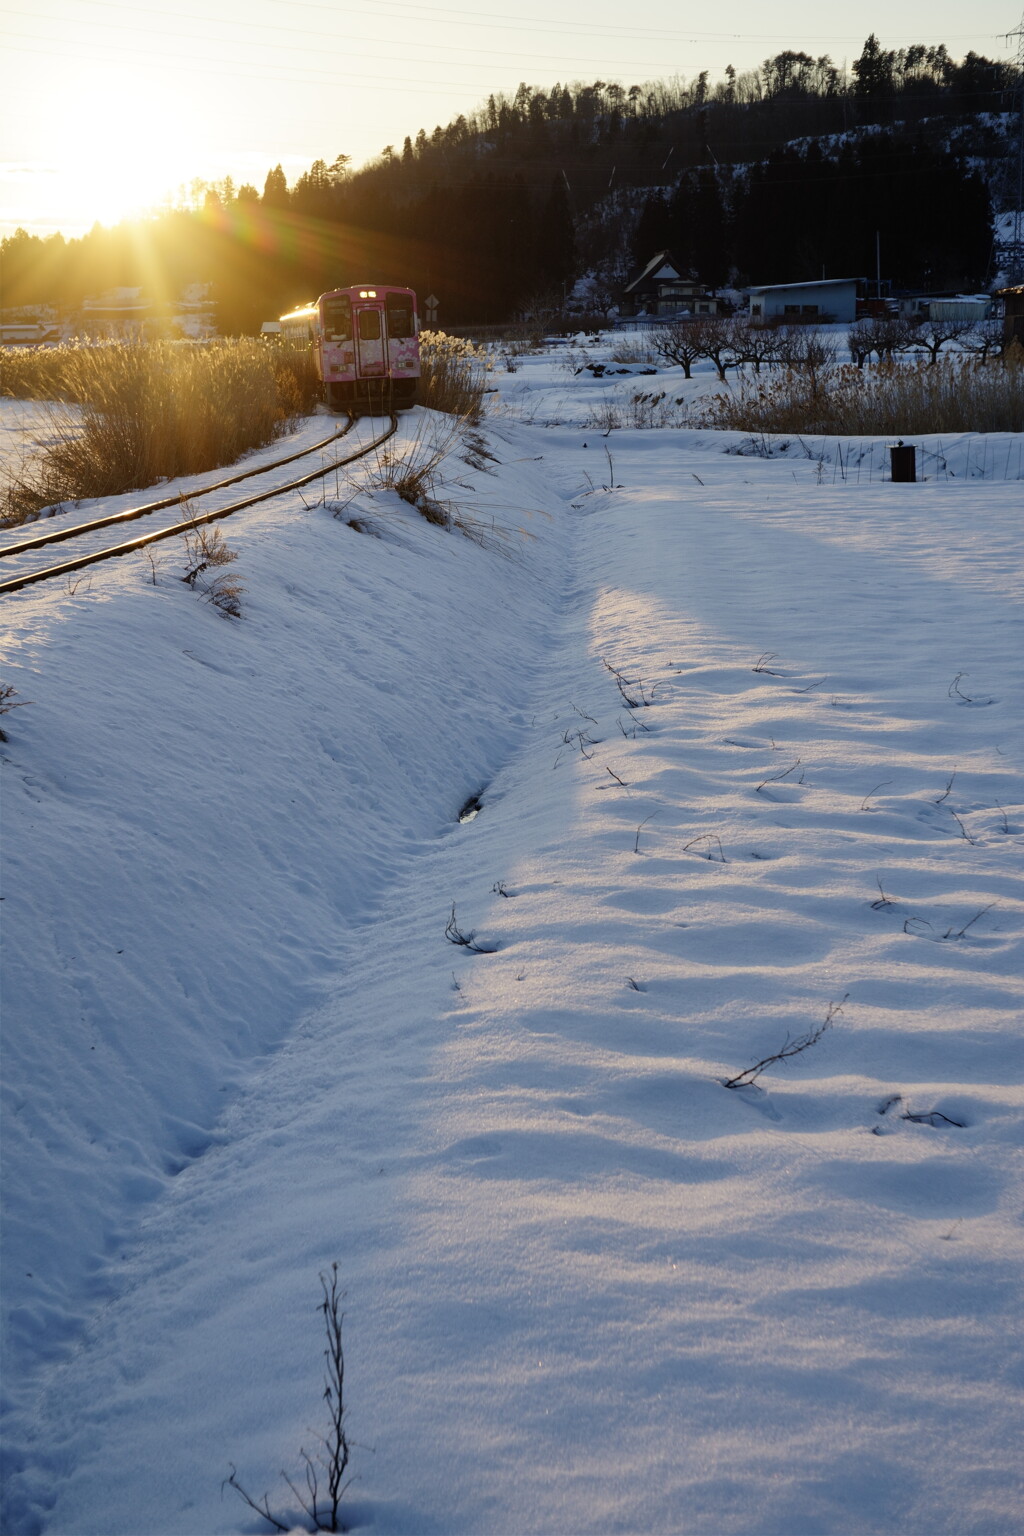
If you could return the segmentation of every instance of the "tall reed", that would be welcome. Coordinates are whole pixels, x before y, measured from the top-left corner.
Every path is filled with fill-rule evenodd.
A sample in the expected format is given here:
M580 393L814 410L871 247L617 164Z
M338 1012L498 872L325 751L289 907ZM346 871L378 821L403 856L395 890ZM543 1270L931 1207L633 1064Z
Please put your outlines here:
M22 400L42 400L55 401L72 399L71 381L80 353L88 349L79 343L70 343L55 347L34 348L28 347L0 347L0 396Z
M59 348L15 359L12 378L5 368L5 390L20 386L21 397L56 399L48 429L48 443L27 466L11 474L0 498L0 522L9 525L27 520L46 505L118 494L168 479L219 468L275 438L315 400L316 380L304 355L248 339L192 346L166 342Z
M984 361L971 357L940 357L934 364L885 361L864 370L851 365L829 367L817 373L793 368L771 379L739 377L729 389L704 398L691 411L689 425L763 433L804 433L810 435L916 435L940 432L1015 432L1024 430L1024 361L1013 353L1005 359Z
M485 378L489 363L487 350L467 339L450 336L443 332L424 331L420 336L420 378L417 401L422 405L471 422L477 421L482 413Z

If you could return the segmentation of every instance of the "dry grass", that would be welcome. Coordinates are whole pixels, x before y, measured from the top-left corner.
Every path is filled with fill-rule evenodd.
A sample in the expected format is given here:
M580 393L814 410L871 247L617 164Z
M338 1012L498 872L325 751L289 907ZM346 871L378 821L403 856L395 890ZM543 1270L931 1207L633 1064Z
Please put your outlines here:
M361 463L358 482L372 492L390 490L431 524L463 535L486 549L507 553L507 536L486 511L461 497L457 500L445 494L444 460L467 443L478 459L484 444L468 430L475 424L472 419L454 417L448 420L423 412L420 416L414 437L396 445L394 439L375 453L373 461ZM463 481L455 481L458 488L467 489ZM486 451L486 459L494 458Z
M1018 432L1024 430L1024 362L1018 357L997 361L948 356L931 365L885 362L863 370L851 365L827 366L823 370L791 369L770 380L742 377L728 390L707 397L694 407L689 425L763 433L803 433L811 435L914 435L941 432Z
M31 701L17 699L17 691L12 685L0 684L0 716L5 715L17 708L23 707ZM4 729L0 727L0 742L6 742L8 738Z
M419 404L472 423L478 421L483 411L483 397L489 358L486 350L467 339L450 336L442 332L425 331L420 334L420 377L418 397Z
M78 362L82 353L92 349L74 343L50 348L0 348L0 393L5 397L23 400L69 401L76 398L71 392Z
M191 532L184 537L186 556L186 571L181 579L227 617L242 617L241 601L245 588L235 575L208 574L232 563L238 558L237 552L228 545L220 528L193 520Z
M8 527L28 520L45 506L119 494L164 480L221 467L277 437L316 398L316 381L306 354L243 339L196 346L168 343L65 347L19 355L4 373L4 391L19 398L43 398L78 405L74 413L55 403L49 428L50 442L29 466L13 472L0 493L0 524Z
M317 374L310 348L282 344L267 346L259 343L259 350L267 356L275 379L280 407L287 416L312 414L323 397L323 385Z
M615 341L610 356L612 361L618 364L633 364L655 366L659 361L659 355L652 339L639 333L624 335Z
M397 445L393 439L375 453L373 465L366 470L366 484L375 491L392 490L406 503L416 509L425 520L435 525L450 528L455 520L453 507L449 501L439 499L437 493L441 485L441 466L448 453L455 447L468 423L460 418L443 424L425 414L420 417L415 436L409 441Z
M634 391L626 395L616 395L608 397L589 413L583 423L589 430L598 430L606 434L617 429L636 429L640 430L677 428L688 425L686 402L665 391Z

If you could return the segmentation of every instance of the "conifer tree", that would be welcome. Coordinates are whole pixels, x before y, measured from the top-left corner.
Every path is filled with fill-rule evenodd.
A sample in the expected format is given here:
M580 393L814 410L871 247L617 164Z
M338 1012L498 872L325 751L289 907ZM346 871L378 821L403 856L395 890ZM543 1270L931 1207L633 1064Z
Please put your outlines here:
M565 180L561 174L556 174L552 181L548 195L541 211L537 229L537 261L538 275L544 283L561 288L572 278L575 264L575 235L572 215Z
M729 264L726 241L727 236L725 211L718 178L711 168L703 168L698 172L691 202L693 221L692 246L695 267L701 280L713 289L721 286L728 278Z
M280 163L269 171L266 178L262 200L264 206L268 208L288 208L290 199L288 191L286 178Z
M632 247L633 265L640 270L658 251L672 247L673 231L668 204L662 192L656 191L649 194L645 201L635 230Z

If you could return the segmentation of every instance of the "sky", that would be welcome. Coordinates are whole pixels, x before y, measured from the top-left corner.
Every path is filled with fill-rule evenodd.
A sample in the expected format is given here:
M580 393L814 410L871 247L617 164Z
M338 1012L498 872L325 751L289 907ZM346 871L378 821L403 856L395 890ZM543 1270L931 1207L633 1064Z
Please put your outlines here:
M805 0L786 0L772 8L769 29L763 4L738 0L728 8L728 31L711 31L709 11L692 9L696 30L687 29L687 12L671 0L649 0L641 28L626 25L626 13L611 0L567 0L547 17L539 0L525 0L524 10L481 4L445 6L374 0L348 5L320 0L185 0L4 0L0 7L0 43L6 60L0 118L0 234L20 226L40 235L60 228L66 235L165 205L195 179L249 181L261 189L268 169L281 162L290 183L316 159L348 154L357 166L408 136L473 110L494 90L514 91L521 80L543 88L560 81L606 79L627 84L706 71L717 80L730 62L739 72L788 47L850 63L872 30L886 47L945 42L954 58L973 50L994 58L1013 57L1006 35L1021 20L1010 7L984 0L968 10L955 0L900 0L860 10L857 20Z

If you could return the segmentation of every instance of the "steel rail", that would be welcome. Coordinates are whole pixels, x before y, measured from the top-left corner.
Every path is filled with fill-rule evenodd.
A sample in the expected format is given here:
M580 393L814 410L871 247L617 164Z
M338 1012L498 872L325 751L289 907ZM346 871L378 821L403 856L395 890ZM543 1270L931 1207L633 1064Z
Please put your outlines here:
M12 545L0 548L0 558L24 553L48 544L73 538L86 532L136 519L193 498L203 496L295 461L336 441L353 429L355 418L350 416L346 425L338 431L304 449L266 464L196 489L80 524L63 526Z
M186 534L197 526L224 518L239 510L273 498L323 477L335 469L356 461L388 441L398 429L397 416L391 415L388 431L355 453L320 468L305 476L212 511L193 515L186 521L139 537L130 541L0 583L0 596L11 593L36 582L69 574L92 564L126 554L163 539Z

